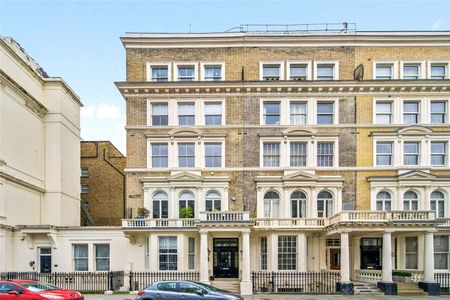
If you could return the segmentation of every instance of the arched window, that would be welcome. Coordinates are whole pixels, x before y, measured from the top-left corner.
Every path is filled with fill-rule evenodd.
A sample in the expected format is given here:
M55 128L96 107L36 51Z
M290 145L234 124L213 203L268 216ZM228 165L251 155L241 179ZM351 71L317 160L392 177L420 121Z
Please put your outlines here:
M195 199L194 195L190 192L184 192L180 194L179 199L179 217L182 218L193 218L195 214Z
M300 191L296 191L291 194L291 214L292 218L305 218L306 216L306 194Z
M267 218L278 218L279 214L279 205L280 199L279 194L273 191L268 191L264 196L264 217Z
M430 201L431 206L431 210L435 211L436 217L445 217L445 200L446 202L445 196L442 192L438 191L435 191L431 193L431 203Z
M416 192L412 191L408 191L404 193L403 200L403 206L405 211L411 211L418 210L419 197L418 196Z
M152 200L153 202L153 218L155 219L164 218L168 218L168 198L167 193L159 191L161 192L156 192L153 196Z
M333 213L333 196L330 192L326 191L322 191L318 194L317 203L317 216L320 217L329 217L334 214Z
M218 192L209 192L206 196L206 211L220 211L221 209L221 198Z
M390 211L391 209L391 203L392 199L391 194L385 191L382 191L378 193L376 197L376 210L381 211Z

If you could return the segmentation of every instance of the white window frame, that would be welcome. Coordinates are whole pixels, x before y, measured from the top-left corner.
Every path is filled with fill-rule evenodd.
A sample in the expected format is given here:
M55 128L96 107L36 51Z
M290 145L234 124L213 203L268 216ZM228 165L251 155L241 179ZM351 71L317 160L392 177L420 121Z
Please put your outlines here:
M315 140L315 145L314 150L315 148L314 154L314 158L315 162L314 166L318 168L331 168L338 167L339 165L338 161L337 163L338 155L338 148L337 150L338 145L336 141L334 140L317 140L316 142ZM333 165L331 166L319 166L318 163L318 144L320 143L332 143L333 145Z
M427 123L434 125L444 125L449 123L449 103L450 103L448 98L430 98L428 102L429 104L428 113L428 117L429 119ZM437 102L443 102L445 105L444 122L442 123L432 123L432 103L436 103Z
M374 140L373 142L375 155L374 156L374 166L379 167L392 167L394 164L395 158L394 147L395 149L394 143L396 142L389 140ZM377 151L377 147L378 143L382 143L391 144L391 164L387 165L378 165L377 160L378 153Z
M312 80L312 70L311 65L312 67L312 62L310 61L287 61L286 64L287 64L286 79L288 80L292 80L290 76L291 66L292 65L306 65L307 69L306 74L306 80Z
M402 154L402 166L413 168L416 167L423 165L424 157L423 144L421 140L413 139L404 139L406 140L402 140L401 146ZM417 164L413 165L406 165L405 162L405 153L404 151L405 143L414 143L418 144L418 148L419 152L417 154L409 153L409 155L417 155Z
M260 61L259 64L259 80L262 81L266 81L264 78L263 73L264 65L280 65L279 74L280 76L279 81L284 80L285 78L285 62L283 61Z
M186 62L175 62L173 63L174 67L174 81L185 82L191 82L189 81L182 81L178 80L179 75L178 72L178 67L183 66L194 66L194 77L193 81L198 81L198 62L188 61Z
M434 64L439 64L446 65L446 70L445 79L450 79L450 61L435 61L429 60L427 64L427 79L431 79L431 65ZM442 80L440 79L433 79L436 80Z
M159 82L157 81L153 81L152 78L152 66L159 66L157 67L163 66L167 66L168 70L168 80L169 82L172 81L172 69L171 71L172 64L169 62L147 62L146 67L146 71L147 81L150 82Z
M83 241L79 241L81 242L72 243L71 245L72 251L72 269L76 272L89 272L90 270L90 261L89 257L90 247L88 243ZM75 257L75 246L86 246L87 248L87 257ZM87 270L78 270L77 271L75 262L76 258L81 259L87 259Z
M377 99L375 100L374 98L373 104L374 102L373 109L373 124L382 125L389 125L394 124L394 117L395 119L394 111L395 107L394 106L394 100L391 99L387 100ZM377 104L379 104L380 103L389 103L391 107L390 119L390 123L378 123L377 120L378 113L377 108ZM388 115L385 113L380 113L380 115Z
M400 106L400 112L401 124L403 124L408 126L412 126L419 125L425 123L424 116L426 116L426 112L424 115L425 108L424 107L424 100L419 98L402 98ZM405 123L404 117L404 113L405 113L403 109L405 101L406 102L417 102L418 104L418 108L417 123Z
M418 78L416 79L415 80L424 79L426 78L425 61L400 61L400 79L405 79L404 76L404 66L407 65L416 65L419 67L418 74ZM413 80L415 79L406 79L409 80Z
M170 143L169 139L168 139L165 141L158 142L152 141L149 142L148 150L149 160L148 164L149 168L158 168L167 169L170 165ZM167 146L168 151L167 160L168 162L167 167L153 167L153 155L152 151L153 149L152 145L154 145L155 144L166 144Z
M94 243L93 247L94 249L94 267L95 271L104 272L112 270L111 269L111 247L110 243ZM97 245L98 246L106 246L106 244L109 248L109 256L107 257L97 257L96 252ZM108 263L109 267L108 270L101 270L99 271L97 268L97 259L108 259Z
M318 66L321 65L334 65L333 72L333 79L331 80L339 80L339 61L337 60L321 60L319 61L314 61L314 80L318 80L317 78L317 74Z
M324 126L335 125L339 124L339 99L337 98L322 98L318 99L315 99L314 108L313 114L314 112L314 123L315 125ZM331 124L318 124L317 120L318 112L318 104L322 102L333 102L333 123Z
M225 144L224 139L218 139L206 138L202 140L201 146L201 150L202 156L200 160L201 160L201 164L202 168L205 168L209 170L212 169L217 169L224 168L225 166ZM205 157L206 153L206 149L205 144L221 144L221 166L219 167L206 167L206 161ZM197 156L196 161L199 155L195 155Z
M388 79L377 79L376 68L378 64L383 65L392 65L391 72L392 77L388 80L392 80L398 79L398 61L386 60L388 61L373 61L373 80L386 80Z
M207 62L200 62L200 80L202 81L206 81L205 78L205 67L210 66L221 66L221 80L217 80L220 81L225 81L225 62L221 61L209 61Z
M160 103L167 104L168 108L168 124L167 126L171 126L171 113L172 115L171 101L168 99L148 99L147 102L147 126L153 126L152 121L152 104L156 104ZM167 125L153 125L156 126L165 126Z
M428 150L429 156L429 165L433 167L447 167L449 163L449 140L442 139L433 139L428 142L429 147L429 152ZM433 154L432 151L432 143L437 143L437 142L446 144L445 145L445 153L435 153L438 155L444 155L444 160L445 160L444 164L440 165L433 165L432 163L432 159L431 159Z

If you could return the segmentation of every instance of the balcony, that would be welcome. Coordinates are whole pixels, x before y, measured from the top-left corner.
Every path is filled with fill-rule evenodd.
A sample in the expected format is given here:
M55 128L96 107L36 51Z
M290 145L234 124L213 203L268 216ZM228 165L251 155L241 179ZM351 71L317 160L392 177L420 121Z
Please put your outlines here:
M263 219L254 219L255 224L254 228L257 229L317 229L324 228L326 219L322 218L298 218L276 219L272 219L267 218Z
M122 228L133 229L156 229L161 228L159 229L182 228L195 228L195 219L122 219Z
M345 222L364 223L362 222L375 223L384 223L419 222L426 222L424 221L435 222L435 213L432 211L342 211L337 214L327 219L326 224L327 226Z
M247 212L200 212L199 217L200 215L200 222L220 222L218 223L227 222L251 222L249 217L251 213Z

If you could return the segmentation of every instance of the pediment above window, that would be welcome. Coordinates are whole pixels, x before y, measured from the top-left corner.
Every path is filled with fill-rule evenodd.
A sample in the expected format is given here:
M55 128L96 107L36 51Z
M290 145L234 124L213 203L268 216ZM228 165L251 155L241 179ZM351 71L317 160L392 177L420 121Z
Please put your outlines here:
M433 132L433 131L431 128L423 126L406 126L408 127L403 127L396 130L398 134L429 134Z
M204 133L200 130L192 128L175 128L177 129L170 130L167 134L171 137L201 137L203 134Z
M302 127L295 127L284 130L283 133L284 136L314 136L317 134L317 130L312 129L308 128L304 128L304 126Z
M168 181L201 181L204 179L203 176L190 172L179 172L181 173L176 173L169 176L167 178Z
M316 181L321 177L307 172L301 171L299 171L297 172L283 176L282 179L284 181L299 181L299 180L303 181L312 180Z
M437 131L425 126L415 125L412 126L408 126L399 128L400 129L385 131L374 131L370 132L371 137L372 136L396 136L400 137L405 136L420 136L424 137L433 136L440 136L445 135L445 136L450 134L450 132L446 131Z
M366 178L370 182L409 182L407 181L416 182L421 181L425 182L438 181L450 181L450 175L438 175L426 172L419 170L412 170L397 175L391 176L370 176Z

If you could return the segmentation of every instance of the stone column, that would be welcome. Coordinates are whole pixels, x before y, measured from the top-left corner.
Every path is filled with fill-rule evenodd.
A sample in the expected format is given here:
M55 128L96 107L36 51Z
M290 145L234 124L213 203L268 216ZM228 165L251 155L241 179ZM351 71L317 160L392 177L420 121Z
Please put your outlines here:
M424 282L434 282L434 237L433 232L427 232L425 233L424 242Z
M307 253L307 238L305 233L302 233L298 235L298 255L297 270L300 272L307 272L307 258L308 260Z
M208 232L206 231L200 231L200 281L204 283L209 284L209 280L208 267L209 263L208 252Z
M383 250L382 259L383 259L382 264L382 281L386 283L391 283L392 281L392 257L391 255L392 251L391 240L392 242L391 236L391 232L386 230L383 234L383 239L382 252Z
M351 283L350 278L350 271L349 238L349 232L345 231L341 233L341 264L340 268L341 280L339 283L339 290L341 294L349 295L353 295L354 293L353 283Z
M240 286L241 295L251 295L252 293L252 284L250 278L250 231L247 229L242 232L242 248L243 246L242 253L242 278Z

